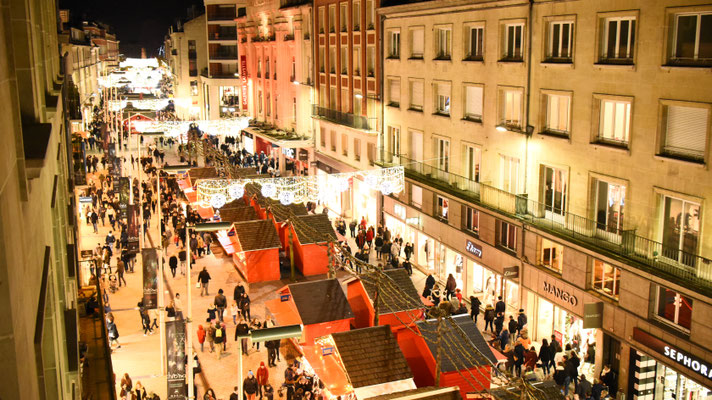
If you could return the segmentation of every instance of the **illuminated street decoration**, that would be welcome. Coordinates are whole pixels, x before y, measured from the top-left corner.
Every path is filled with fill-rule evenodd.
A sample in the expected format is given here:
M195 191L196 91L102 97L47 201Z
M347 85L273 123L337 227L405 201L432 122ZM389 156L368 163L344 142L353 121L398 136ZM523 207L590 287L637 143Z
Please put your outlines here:
M340 193L349 189L351 180L356 177L361 177L371 189L380 191L385 195L401 192L404 188L404 170L402 166L388 168L359 171L327 175L286 177L245 179L206 179L198 180L196 186L198 204L203 207L219 208L226 203L244 197L244 186L249 183L255 183L261 187L261 194L265 197L277 200L282 204L303 203L310 201L319 201L334 193Z
M138 121L134 124L134 128L139 132L162 132L167 136L177 137L178 136L185 136L190 128L191 124L196 124L201 131L214 135L229 136L234 136L239 135L241 131L249 126L250 117L235 117L237 118L214 120L182 121Z
M130 102L134 109L141 110L150 110L154 111L161 110L167 107L170 99L139 99L135 100L109 100L108 103L109 110L114 112L123 110L127 107Z

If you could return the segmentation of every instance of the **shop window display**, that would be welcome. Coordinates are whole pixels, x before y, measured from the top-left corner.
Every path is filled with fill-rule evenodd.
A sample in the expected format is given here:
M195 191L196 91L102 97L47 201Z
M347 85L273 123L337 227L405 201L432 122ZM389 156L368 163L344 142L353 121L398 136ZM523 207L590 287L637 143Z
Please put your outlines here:
M658 385L656 385L656 394L662 392L662 397L655 396L664 400L688 399L691 400L702 400L709 399L712 395L712 391L699 384L687 377L668 367L661 363L657 363L657 367Z
M680 294L674 291L661 286L658 289L657 298L656 317L661 320L676 325L689 331L691 325L692 305L692 299L686 296Z

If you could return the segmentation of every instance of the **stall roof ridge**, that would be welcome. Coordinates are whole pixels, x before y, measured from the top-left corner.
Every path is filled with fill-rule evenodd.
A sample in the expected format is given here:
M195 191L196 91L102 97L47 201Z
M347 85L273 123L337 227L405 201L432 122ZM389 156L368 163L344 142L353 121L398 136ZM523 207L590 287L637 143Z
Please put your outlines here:
M333 278L314 281L301 282L288 285L290 293L299 313L303 324L308 325L353 318L354 314L338 280Z

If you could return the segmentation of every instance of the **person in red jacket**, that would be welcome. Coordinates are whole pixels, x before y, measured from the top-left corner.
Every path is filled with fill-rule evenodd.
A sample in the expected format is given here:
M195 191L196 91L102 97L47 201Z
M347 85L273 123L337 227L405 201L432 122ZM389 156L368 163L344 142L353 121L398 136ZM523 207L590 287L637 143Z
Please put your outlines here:
M264 362L260 362L260 366L257 370L256 376L258 385L258 392L261 400L263 397L263 390L264 386L268 384L269 372L265 366Z
M199 343L200 343L201 351L202 353L204 350L204 343L206 335L206 333L202 325L199 325L198 328L197 335Z

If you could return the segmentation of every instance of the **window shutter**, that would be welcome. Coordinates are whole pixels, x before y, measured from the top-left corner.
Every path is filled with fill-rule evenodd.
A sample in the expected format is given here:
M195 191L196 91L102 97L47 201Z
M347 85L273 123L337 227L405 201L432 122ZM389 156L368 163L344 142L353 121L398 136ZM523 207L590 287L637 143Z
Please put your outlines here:
M412 37L413 41L412 46L412 51L413 55L423 55L424 51L424 29L416 29L412 31Z
M437 83L437 90L438 96L441 96L450 97L450 85L441 83Z
M708 109L704 108L676 106L667 106L667 128L665 140L665 151L671 153L683 155L698 158L704 158L708 120Z
M474 86L467 86L466 89L466 116L476 116L481 117L483 104L482 105L483 92L482 87Z
M389 82L390 103L400 103L400 80L396 79L392 79Z
M423 82L421 81L412 81L412 105L422 107L423 103Z

